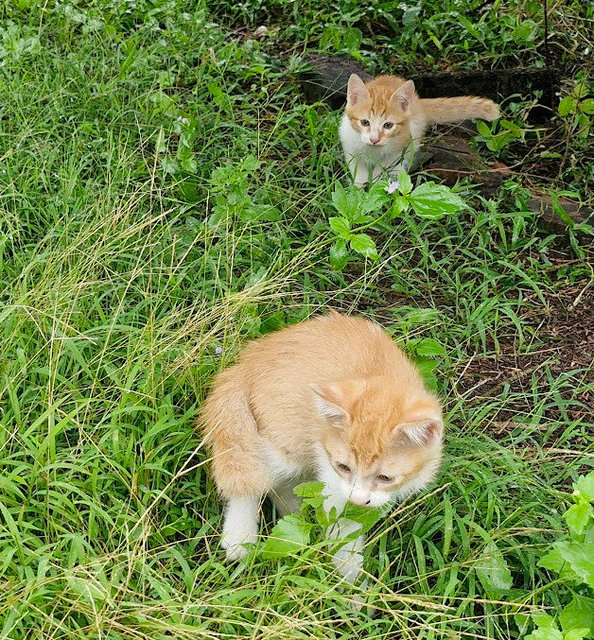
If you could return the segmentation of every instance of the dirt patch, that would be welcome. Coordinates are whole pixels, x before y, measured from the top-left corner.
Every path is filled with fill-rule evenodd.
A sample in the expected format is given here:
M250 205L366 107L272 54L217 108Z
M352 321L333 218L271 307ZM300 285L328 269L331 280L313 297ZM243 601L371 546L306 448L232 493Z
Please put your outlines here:
M534 351L520 352L515 341L502 341L499 345L499 351L495 356L473 358L465 366L457 386L458 393L468 396L471 402L484 402L498 397L505 391L509 398L504 409L498 415L494 435L503 437L514 424L519 415L529 415L533 413L535 400L545 395L547 391L561 375L571 373L574 383L560 385L557 402L553 396L547 401L544 416L547 420L582 420L589 423L594 421L594 291L582 284L567 287L555 297L548 300L546 307L537 308L522 318L524 328L531 328L534 336L541 346Z

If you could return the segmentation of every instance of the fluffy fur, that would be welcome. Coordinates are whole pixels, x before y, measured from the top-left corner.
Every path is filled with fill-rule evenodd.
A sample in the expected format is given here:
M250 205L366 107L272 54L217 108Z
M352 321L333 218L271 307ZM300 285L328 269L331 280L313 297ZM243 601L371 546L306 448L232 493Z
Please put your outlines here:
M319 479L326 484L325 508L342 512L347 501L366 506L382 506L424 488L435 476L441 459L442 421L439 399L426 390L419 372L383 330L369 320L332 313L287 328L248 344L236 364L218 375L203 410L201 421L212 450L212 471L219 492L227 502L222 544L231 560L246 554L243 544L257 539L260 502L269 494L281 515L299 507L292 488L307 479ZM335 557L336 565L348 580L354 581L360 573L362 538L346 544ZM358 525L341 518L331 535L341 537L355 531Z
M372 182L385 172L395 176L401 168L408 169L412 155L417 151L428 126L433 124L454 123L473 118L480 118L491 122L499 116L499 108L492 100L467 96L449 98L419 99L412 81L389 75L377 77L366 84L354 73L348 81L347 103L340 127L340 137L345 157L356 185L360 187L368 183L370 170Z

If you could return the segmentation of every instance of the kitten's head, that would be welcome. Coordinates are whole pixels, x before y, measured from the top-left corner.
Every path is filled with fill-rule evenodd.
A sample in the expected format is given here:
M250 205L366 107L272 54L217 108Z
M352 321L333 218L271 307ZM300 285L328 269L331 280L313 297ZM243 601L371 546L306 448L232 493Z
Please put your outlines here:
M322 456L321 471L325 481L356 505L375 507L402 498L424 488L434 479L441 460L443 425L440 406L437 398L426 390L419 379L412 379L409 384L396 389L392 380L380 376L374 378L346 380L331 383L312 385L317 413L324 422L321 439Z
M362 143L372 146L384 146L390 139L398 138L401 147L406 147L410 138L409 120L410 106L416 96L414 84L411 80L402 83L395 91L394 84L365 84L358 75L352 74L348 81L346 113L354 130L360 133Z

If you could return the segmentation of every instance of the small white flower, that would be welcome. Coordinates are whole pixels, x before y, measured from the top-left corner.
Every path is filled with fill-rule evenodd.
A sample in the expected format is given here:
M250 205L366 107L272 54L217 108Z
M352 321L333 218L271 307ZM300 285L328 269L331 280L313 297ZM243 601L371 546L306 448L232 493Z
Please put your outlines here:
M392 194L393 193L397 190L399 186L399 182L396 180L390 183L386 189L388 194Z

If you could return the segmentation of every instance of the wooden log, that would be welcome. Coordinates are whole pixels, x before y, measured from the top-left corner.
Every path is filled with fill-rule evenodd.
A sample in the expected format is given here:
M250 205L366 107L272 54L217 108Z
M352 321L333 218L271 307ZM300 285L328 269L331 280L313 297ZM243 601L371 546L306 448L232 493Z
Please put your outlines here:
M537 215L537 222L539 226L546 230L554 233L563 232L567 229L569 225L559 214L554 208L550 196L534 194L534 197L529 199L526 204L527 208L532 211ZM592 216L594 212L592 208L585 206L581 203L564 197L558 198L558 203L563 209L571 221L575 224L579 224L588 221Z
M461 71L415 74L410 76L414 81L420 96L425 98L448 97L459 95L476 95L499 101L503 98L516 94L526 97L534 96L537 91L543 93L539 99L539 106L530 110L529 121L540 122L549 118L556 105L556 93L559 89L560 78L558 71L543 69L499 69L497 70ZM336 57L320 54L309 54L306 59L308 64L306 70L301 74L300 80L309 102L326 101L334 108L338 109L344 105L348 78L353 73L358 73L365 81L371 77L359 62L347 56ZM400 73L397 68L394 73Z

